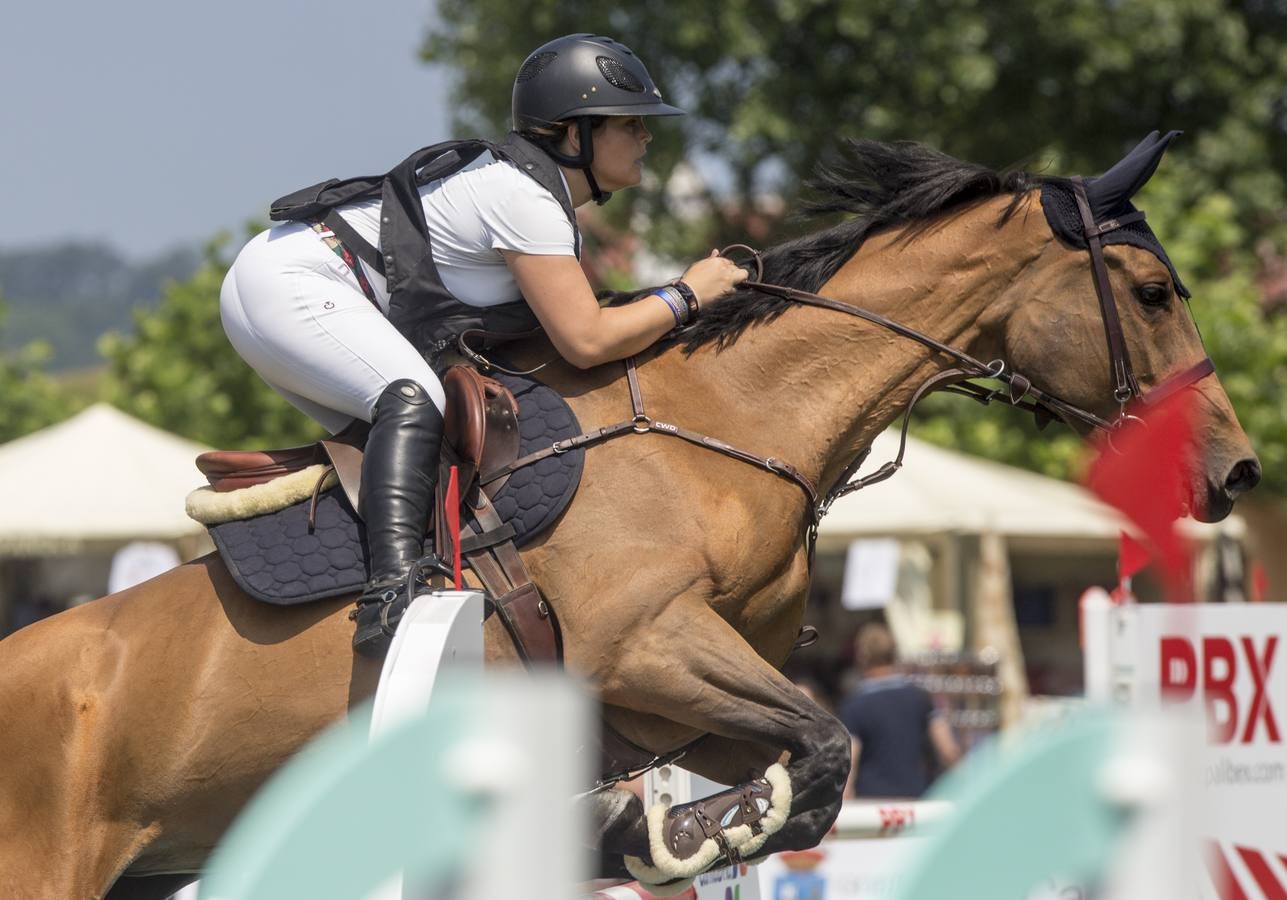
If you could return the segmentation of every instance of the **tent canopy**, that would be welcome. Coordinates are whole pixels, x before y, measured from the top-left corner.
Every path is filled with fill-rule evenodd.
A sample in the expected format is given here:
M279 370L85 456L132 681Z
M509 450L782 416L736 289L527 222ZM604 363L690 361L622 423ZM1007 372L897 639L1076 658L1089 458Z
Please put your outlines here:
M909 437L903 468L891 478L837 500L820 526L820 535L834 539L870 535L927 535L943 533L993 533L1009 537L1116 540L1121 530L1128 527L1118 513L1078 485L946 449ZM895 457L898 447L898 430L889 429L877 437L865 473ZM1240 531L1240 521L1227 522L1224 526L1207 526L1189 520L1186 529L1193 538L1210 538L1216 529Z
M209 448L162 431L101 402L61 423L0 445L0 555L34 555L75 552L87 544L141 539L172 540L201 533L204 528L188 518L184 510L185 496L204 481L193 463L196 456Z

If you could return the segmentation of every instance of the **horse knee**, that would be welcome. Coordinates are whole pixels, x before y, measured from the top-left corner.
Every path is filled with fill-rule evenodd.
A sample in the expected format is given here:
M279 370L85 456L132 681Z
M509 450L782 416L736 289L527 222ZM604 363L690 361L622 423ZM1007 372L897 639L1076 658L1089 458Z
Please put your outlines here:
M838 803L848 779L850 767L850 737L845 727L837 718L821 713L801 734L801 748L798 754L794 752L788 769L797 798L796 809L812 809Z

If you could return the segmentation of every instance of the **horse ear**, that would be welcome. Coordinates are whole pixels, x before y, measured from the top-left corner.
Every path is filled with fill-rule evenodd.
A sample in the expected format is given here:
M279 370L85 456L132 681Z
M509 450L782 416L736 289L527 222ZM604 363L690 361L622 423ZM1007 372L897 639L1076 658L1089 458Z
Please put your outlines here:
M1165 151L1171 142L1183 132L1172 131L1159 138L1159 131L1153 131L1105 174L1087 182L1087 195L1097 219L1107 217L1120 210L1149 179L1156 170Z

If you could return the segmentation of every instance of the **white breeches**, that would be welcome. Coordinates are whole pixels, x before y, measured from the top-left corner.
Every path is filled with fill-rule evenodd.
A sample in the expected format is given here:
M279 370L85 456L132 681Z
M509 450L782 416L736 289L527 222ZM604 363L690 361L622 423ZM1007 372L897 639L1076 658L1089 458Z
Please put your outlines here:
M412 379L424 386L441 412L445 411L445 392L429 365L362 292L348 266L307 225L286 222L254 237L242 250L225 278L221 292L221 318L226 334L239 355L282 397L334 433L356 418L370 422L379 395L393 380Z

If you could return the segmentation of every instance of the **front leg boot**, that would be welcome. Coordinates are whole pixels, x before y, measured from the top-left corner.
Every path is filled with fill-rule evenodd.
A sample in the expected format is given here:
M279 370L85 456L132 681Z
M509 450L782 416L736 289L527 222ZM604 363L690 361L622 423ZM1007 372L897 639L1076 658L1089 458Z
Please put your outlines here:
M781 829L789 815L792 793L789 775L781 765L775 764L766 771L765 776L702 800L668 808L657 804L648 813L651 865L638 857L625 857L625 864L630 873L651 892L663 896L681 891L697 875L719 865L732 865L759 850L771 835Z

